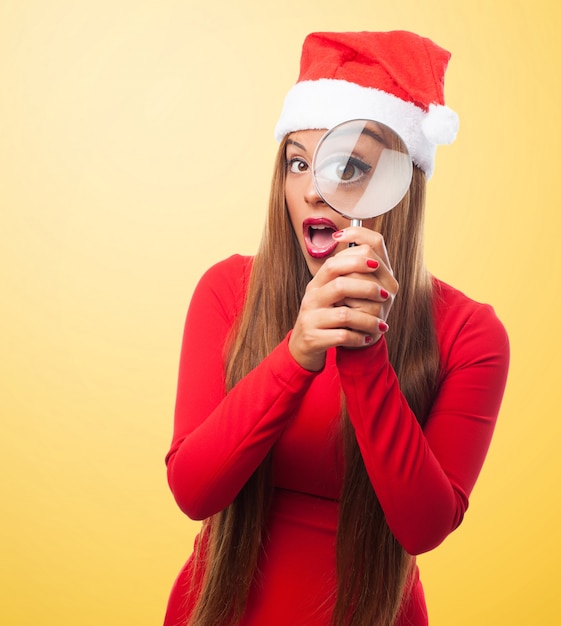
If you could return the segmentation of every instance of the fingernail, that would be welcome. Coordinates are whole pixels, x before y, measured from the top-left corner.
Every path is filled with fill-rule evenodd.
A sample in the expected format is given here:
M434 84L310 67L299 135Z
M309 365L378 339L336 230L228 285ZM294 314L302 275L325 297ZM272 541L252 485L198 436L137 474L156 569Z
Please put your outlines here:
M389 292L382 288L380 290L380 294L382 298L387 299L389 296Z
M364 343L368 345L369 344L373 341L373 337L368 335L364 337Z
M367 259L366 262L367 266L370 268L375 269L379 267L379 263L375 260L371 259Z
M336 239L340 238L343 236L344 232L343 230L338 230L332 234L332 237Z
M382 333L386 333L389 328L389 327L385 322L381 321L380 321L378 325L379 331Z

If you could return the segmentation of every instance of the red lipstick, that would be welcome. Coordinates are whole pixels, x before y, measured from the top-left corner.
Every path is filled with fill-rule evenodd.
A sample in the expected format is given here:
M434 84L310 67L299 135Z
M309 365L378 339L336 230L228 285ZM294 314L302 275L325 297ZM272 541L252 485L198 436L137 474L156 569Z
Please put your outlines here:
M308 254L314 258L323 258L329 256L337 246L338 242L333 239L332 235L339 229L331 220L323 217L314 217L312 218L306 218L303 222L303 234Z

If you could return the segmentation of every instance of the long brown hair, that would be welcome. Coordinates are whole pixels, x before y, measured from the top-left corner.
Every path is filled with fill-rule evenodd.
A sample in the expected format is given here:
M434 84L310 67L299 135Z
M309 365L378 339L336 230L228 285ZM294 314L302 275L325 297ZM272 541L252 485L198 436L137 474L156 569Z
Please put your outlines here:
M393 536L369 479L346 411L343 405L342 421L345 456L345 477L340 502L337 542L338 589L332 620L333 626L392 625L398 614L410 568L411 559ZM418 168L414 168L413 180L407 195L394 210L378 218L374 227L383 234L400 290L388 318L389 326L400 331L387 334L389 357L399 379L402 391L421 424L427 415L438 380L439 359L432 314L432 282L424 264L422 246L425 176ZM232 387L272 351L294 325L306 286L311 276L288 217L284 197L286 140L281 143L275 166L267 220L260 247L254 261L244 309L232 336L226 359L227 388ZM236 624L243 614L250 587L255 577L272 489L270 454L247 483L231 505L205 522L202 531L204 547L200 552L199 566L203 571L203 583L188 626L223 626Z

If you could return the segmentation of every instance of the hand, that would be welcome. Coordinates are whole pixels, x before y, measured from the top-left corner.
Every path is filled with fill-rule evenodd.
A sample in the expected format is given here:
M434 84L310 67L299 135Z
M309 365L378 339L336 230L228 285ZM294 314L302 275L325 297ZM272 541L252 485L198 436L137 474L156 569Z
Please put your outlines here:
M302 301L300 311L290 338L289 347L291 353L301 366L316 372L324 366L327 348L335 347L359 348L374 344L388 329L386 319L398 290L398 284L394 277L382 236L378 233L362 227L351 227L336 233L338 241L344 243L356 242L354 247L344 249L326 260L308 285Z

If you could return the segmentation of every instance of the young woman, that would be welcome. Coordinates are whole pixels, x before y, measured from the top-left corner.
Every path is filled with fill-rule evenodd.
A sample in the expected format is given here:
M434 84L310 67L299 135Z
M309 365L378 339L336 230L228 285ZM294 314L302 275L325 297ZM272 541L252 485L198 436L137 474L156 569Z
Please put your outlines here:
M204 521L195 549L173 587L165 620L165 626L422 625L429 622L414 556L438 546L461 522L490 442L505 385L508 365L508 337L490 306L477 303L428 274L423 261L422 239L425 182L432 172L436 144L453 141L458 119L443 103L443 80L449 54L427 39L401 31L384 33L314 33L304 43L299 82L289 91L276 131L281 142L275 167L268 218L260 249L254 258L234 256L209 269L197 286L188 312L181 358L173 443L166 459L170 486L180 508L191 518ZM414 164L411 186L400 204L388 213L353 228L321 199L312 184L311 161L317 144L327 128L354 118L374 119L394 129L406 142Z

